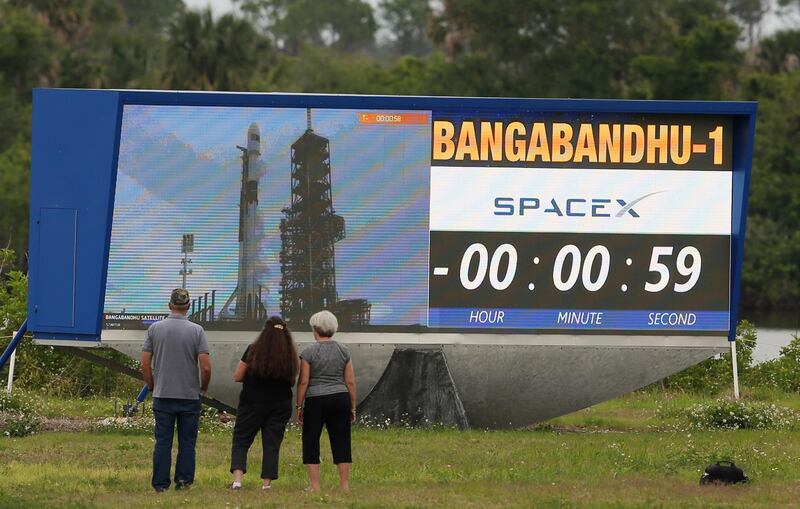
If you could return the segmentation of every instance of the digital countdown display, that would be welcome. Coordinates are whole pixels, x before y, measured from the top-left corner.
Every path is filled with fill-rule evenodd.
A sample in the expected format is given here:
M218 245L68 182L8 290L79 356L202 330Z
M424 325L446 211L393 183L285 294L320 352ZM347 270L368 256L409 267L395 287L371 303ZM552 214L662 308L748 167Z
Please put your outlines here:
M666 330L727 331L729 326L729 296L732 182L730 122L723 118L704 117L680 118L663 116L560 118L556 114L548 117L480 118L434 118L433 127L430 215L430 294L428 323L430 327L650 331Z
M185 285L192 296L190 318L210 330L258 330L266 316L279 314L296 327L306 326L309 315L325 307L336 312L342 330L416 332L502 330L514 333L567 330L630 334L652 331L672 334L727 333L730 323L733 145L731 116L409 110L125 105L122 118L105 305L104 329L142 329L164 316L170 290Z

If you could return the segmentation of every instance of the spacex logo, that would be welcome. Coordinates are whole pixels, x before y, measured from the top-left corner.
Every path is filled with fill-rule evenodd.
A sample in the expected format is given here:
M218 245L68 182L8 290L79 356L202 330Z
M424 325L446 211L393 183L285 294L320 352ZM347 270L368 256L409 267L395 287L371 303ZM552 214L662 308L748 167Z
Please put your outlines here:
M494 216L524 216L531 213L551 214L561 217L589 217L620 218L628 217L639 218L640 214L633 208L649 197L665 191L655 191L629 201L622 198L554 198L524 197L494 197Z

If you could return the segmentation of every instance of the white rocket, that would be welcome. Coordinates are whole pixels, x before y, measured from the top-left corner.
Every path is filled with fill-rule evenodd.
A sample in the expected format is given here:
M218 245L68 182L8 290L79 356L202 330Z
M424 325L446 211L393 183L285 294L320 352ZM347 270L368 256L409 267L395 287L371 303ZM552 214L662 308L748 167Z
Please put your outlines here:
M240 200L239 245L239 260L238 283L236 299L236 318L243 320L249 320L258 319L261 307L261 293L256 277L257 254L258 248L257 215L258 197L258 184L263 172L262 165L260 160L261 152L260 131L257 123L252 123L247 131L247 140L246 147L238 146L242 153L242 176Z

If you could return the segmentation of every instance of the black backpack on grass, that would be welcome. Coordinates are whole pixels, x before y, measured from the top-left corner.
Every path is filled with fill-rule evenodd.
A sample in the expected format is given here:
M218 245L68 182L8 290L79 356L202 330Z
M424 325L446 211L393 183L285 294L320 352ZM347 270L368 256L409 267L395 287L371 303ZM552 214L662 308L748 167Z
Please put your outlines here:
M714 464L708 466L705 471L700 480L700 485L715 484L736 484L750 481L744 473L742 469L738 467L731 461L719 461Z

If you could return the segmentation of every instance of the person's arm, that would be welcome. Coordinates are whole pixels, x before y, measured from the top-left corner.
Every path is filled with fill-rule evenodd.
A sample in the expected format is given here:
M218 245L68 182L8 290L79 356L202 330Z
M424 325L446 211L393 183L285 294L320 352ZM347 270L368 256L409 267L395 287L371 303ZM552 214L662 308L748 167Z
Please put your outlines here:
M235 382L239 383L243 382L247 368L247 364L240 360L234 373L233 378Z
M147 351L143 351L141 357L141 362L140 360L142 374L149 391L152 393L154 387L154 383L151 364L152 360L152 352Z
M344 370L344 379L347 387L351 402L351 422L354 422L356 417L356 386L354 370L352 361L348 361Z
M296 398L297 420L301 425L303 421L303 404L309 383L310 375L310 364L305 359L301 359L300 372L297 384Z
M201 390L204 394L208 389L211 378L211 367L210 358L208 353L200 353L198 357L199 362L200 366L201 382Z

